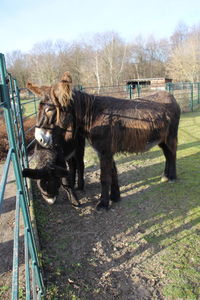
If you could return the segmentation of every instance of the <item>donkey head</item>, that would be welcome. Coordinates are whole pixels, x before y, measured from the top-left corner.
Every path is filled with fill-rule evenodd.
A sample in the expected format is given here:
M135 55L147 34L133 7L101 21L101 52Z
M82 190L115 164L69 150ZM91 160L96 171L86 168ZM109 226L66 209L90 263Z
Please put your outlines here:
M52 132L56 126L66 127L64 123L63 116L63 112L64 108L68 107L70 102L72 98L72 80L71 76L69 72L65 72L61 78L59 82L51 86L41 86L39 87L29 82L27 84L27 88L35 94L41 98L39 105L38 113L36 122L35 137L38 142L44 147L48 148L52 146L53 142Z
M55 202L57 197L59 193L59 189L62 183L62 179L64 182L68 181L68 174L67 170L63 168L58 166L53 166L51 167L47 166L49 167L45 167L38 169L25 168L22 172L23 177L28 177L37 180L37 184L42 196L47 203L51 205Z

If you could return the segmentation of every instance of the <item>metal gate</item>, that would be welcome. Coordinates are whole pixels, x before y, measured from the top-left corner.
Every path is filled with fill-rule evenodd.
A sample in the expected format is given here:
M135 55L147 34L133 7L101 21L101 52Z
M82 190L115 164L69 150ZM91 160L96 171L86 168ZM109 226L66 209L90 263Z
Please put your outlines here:
M13 166L16 183L16 200L15 217L13 237L13 256L12 279L11 299L15 300L20 298L19 292L20 288L19 283L19 253L20 249L19 236L20 217L21 215L24 229L24 240L23 244L24 248L25 282L24 284L25 288L23 297L26 299L41 299L45 294L41 268L36 245L35 236L30 215L31 197L31 190L27 180L22 177L22 170L24 167L28 167L28 160L22 114L22 103L20 102L19 91L16 80L7 72L6 68L4 55L0 53L0 106L4 111L4 115L9 143L9 149L1 176L0 193L0 213L3 204L9 169Z

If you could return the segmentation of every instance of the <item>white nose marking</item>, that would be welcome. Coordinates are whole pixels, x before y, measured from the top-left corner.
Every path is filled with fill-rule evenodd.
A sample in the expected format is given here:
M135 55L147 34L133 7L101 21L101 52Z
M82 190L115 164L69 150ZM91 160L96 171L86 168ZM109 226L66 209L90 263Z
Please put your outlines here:
M43 147L47 147L51 145L52 145L52 137L51 132L50 134L47 130L46 134L42 128L35 128L35 138Z

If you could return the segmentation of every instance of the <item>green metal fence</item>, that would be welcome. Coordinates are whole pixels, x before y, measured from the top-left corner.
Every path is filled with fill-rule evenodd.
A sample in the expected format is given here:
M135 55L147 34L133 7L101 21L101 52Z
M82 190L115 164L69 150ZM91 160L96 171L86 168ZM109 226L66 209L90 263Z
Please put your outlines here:
M199 109L200 105L200 83L198 82L193 82L195 83L189 82L180 82L176 83L169 83L166 85L166 89L173 94L179 103L181 108L183 112L192 111Z
M138 84L133 87L130 85L105 86L98 87L90 86L86 87L80 86L76 89L80 89L90 93L102 95L106 95L115 97L119 97L128 99L132 99L144 96L154 92L157 90L166 90L173 94L177 100L181 108L182 112L194 111L200 107L200 82L191 83L193 82L181 82L177 83L168 83L162 86L143 86Z
M16 183L16 202L15 217L13 237L13 261L12 282L11 299L14 300L19 299L19 291L21 287L19 285L19 254L22 250L24 252L25 274L25 281L23 285L24 295L24 299L41 299L45 293L40 263L38 257L34 231L32 226L32 222L30 214L31 200L31 190L28 185L27 180L22 177L22 168L28 167L29 161L28 163L27 147L25 137L25 133L23 124L22 109L26 104L32 102L35 108L36 108L35 98L28 102L26 101L20 102L19 91L16 80L11 75L7 73L4 55L0 53L0 106L4 111L4 115L9 142L9 150L1 177L0 192L0 213L5 200L4 197L7 186L8 176L9 169L13 166ZM19 242L20 220L21 215L24 231L24 240L23 245ZM24 246L24 251L19 248ZM29 116L26 113L25 119Z

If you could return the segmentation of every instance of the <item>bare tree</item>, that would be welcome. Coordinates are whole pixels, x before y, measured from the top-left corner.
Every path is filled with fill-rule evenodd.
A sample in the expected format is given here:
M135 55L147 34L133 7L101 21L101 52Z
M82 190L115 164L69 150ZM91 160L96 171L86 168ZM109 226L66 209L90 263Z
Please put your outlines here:
M189 29L187 25L182 21L180 21L177 25L174 32L171 37L170 40L171 40L171 44L172 48L175 48L181 45L187 38L189 33Z
M20 51L14 51L11 53L6 55L6 60L8 69L11 74L17 79L19 87L24 87L26 84L27 80L30 75L30 71L28 59L28 55L26 54L24 54Z
M32 70L31 75L31 79L40 84L42 84L51 85L58 77L59 71L57 65L57 57L54 45L52 41L43 41L45 42L38 43L33 46L31 53L30 57L29 55L31 70Z
M117 33L113 32L107 32L103 34L99 34L94 37L94 54L95 60L96 78L101 78L101 82L105 85L110 85L119 84L123 71L126 58L126 53L127 45L120 38ZM98 76L96 76L97 74L98 72Z
M155 39L153 35L145 39L141 36L136 37L132 43L127 43L115 32L106 32L102 34L96 34L86 41L80 40L69 43L63 40L54 41L44 41L35 45L30 53L23 54L19 51L15 51L6 56L9 69L18 80L21 87L24 87L28 79L30 79L39 84L45 84L49 85L59 78L64 71L70 71L72 75L74 84L88 86L88 85L97 86L99 92L102 86L109 85L118 85L129 79L134 78L163 77L167 75L176 80L188 80L195 81L200 80L200 55L199 51L200 37L200 25L196 25L189 29L184 23L179 23L176 28L170 40L162 39Z
M190 34L190 35L187 39L172 50L170 58L167 67L168 74L177 81L199 81L200 79L200 53L199 49L200 41L199 35L194 34Z

